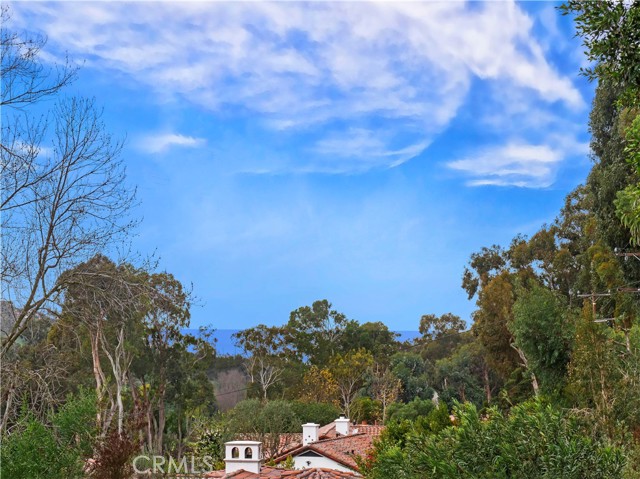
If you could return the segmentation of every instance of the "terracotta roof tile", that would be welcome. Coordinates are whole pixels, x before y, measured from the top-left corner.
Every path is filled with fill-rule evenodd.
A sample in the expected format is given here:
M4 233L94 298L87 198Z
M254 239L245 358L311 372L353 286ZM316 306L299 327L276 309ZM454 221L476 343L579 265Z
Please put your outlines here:
M334 424L333 422L319 428L318 432L318 436L320 439L325 438L331 438L336 437L335 422Z
M294 456L308 450L312 450L353 470L357 470L357 464L354 457L363 456L373 447L373 441L377 436L372 434L358 433L345 436L341 436L330 439L322 440L284 452L282 455L275 459L276 463L284 461L288 455Z
M242 470L227 474L223 471L214 471L205 475L204 477L214 479L352 479L362 477L358 474L350 472L346 472L323 468L312 468L300 470L289 470L267 467L263 467L260 474L253 473Z
M356 455L364 455L371 447L373 440L381 434L384 429L383 425L373 425L363 424L351 425L351 434L347 436L337 435L334 422L319 428L318 434L319 440L312 444L318 444L324 441L341 438L347 438L362 434L373 438L368 445L365 444L365 449L356 451ZM301 452L305 450L302 444L302 434L298 435L292 435L288 437L289 441L283 436L276 459L275 457L276 462L286 458L289 454ZM360 440L359 443L360 444L367 441Z
M384 429L384 425L377 425L359 424L354 426L353 425L353 429L357 431L357 433L361 433L366 434L373 436L378 436L382 433Z

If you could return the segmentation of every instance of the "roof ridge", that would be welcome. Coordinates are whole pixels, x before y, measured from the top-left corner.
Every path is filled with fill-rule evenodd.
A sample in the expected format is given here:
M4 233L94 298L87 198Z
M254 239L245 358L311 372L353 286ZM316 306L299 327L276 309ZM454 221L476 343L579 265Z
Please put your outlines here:
M318 444L325 444L331 442L337 441L360 436L367 436L369 435L363 432L357 432L359 433L338 436L334 438L329 438L311 442L305 445L304 444L300 444L291 448L287 450L282 451L277 455L276 460L283 457L286 454L290 454L301 449L312 446Z
M329 438L316 441L309 443L308 445L318 444L319 443L324 443L339 440L347 438L355 437L356 436L367 435L366 433L362 432L357 432L357 433L345 435L336 436L335 438Z

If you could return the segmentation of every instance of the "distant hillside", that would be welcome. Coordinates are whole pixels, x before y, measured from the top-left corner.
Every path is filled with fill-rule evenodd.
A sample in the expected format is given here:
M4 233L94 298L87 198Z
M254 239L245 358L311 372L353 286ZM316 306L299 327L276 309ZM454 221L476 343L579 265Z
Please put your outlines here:
M12 302L3 300L0 303L0 334L7 335L11 330L15 322L18 311L14 308Z

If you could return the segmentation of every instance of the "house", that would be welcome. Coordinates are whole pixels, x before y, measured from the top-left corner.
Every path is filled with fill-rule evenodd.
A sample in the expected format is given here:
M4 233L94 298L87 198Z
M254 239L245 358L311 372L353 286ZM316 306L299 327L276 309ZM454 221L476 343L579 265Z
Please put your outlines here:
M213 471L203 476L209 479L353 479L362 478L358 473L348 472L325 468L310 468L299 470L294 470L262 466L262 443L253 441L232 441L225 444L225 470L219 471Z
M294 462L294 470L263 466L262 443L255 441L232 441L225 444L225 470L212 472L206 475L207 478L226 479L343 479L360 478L356 457L365 455L373 446L373 442L382 432L384 426L362 424L354 425L346 417L341 417L321 428L318 424L310 423L302 425L302 432L282 446L278 456L272 459L277 464L281 464L290 456Z
M358 472L356 457L365 455L373 446L373 442L381 433L384 426L362 424L356 425L351 424L350 420L342 416L331 423L323 427L313 423L303 424L302 443L290 444L288 448L284 448L274 460L277 464L286 460L289 455L293 458L296 469L315 468L326 468L346 472Z
M301 470L287 470L269 467L263 467L261 472L257 474L241 470L230 473L225 472L220 475L216 472L206 475L205 478L218 479L358 479L362 477L354 473L349 473L338 471L318 468Z

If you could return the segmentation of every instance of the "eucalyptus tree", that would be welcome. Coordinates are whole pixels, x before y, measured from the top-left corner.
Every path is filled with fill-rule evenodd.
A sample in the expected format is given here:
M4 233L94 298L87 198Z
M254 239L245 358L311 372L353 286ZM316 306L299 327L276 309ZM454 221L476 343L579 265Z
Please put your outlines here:
M260 389L262 400L267 401L269 390L278 383L290 363L295 360L295 354L287 339L286 333L282 327L271 327L262 324L234 333L236 344L245 352L245 367L252 383L257 384Z
M374 364L374 359L372 354L368 350L360 349L341 354L334 355L329 362L329 370L336 383L340 399L340 405L344 414L349 417L352 404L366 383L366 377L371 371Z
M144 314L143 303L146 291L143 272L126 263L118 265L103 255L98 255L61 275L65 286L65 300L62 310L62 320L58 327L66 327L89 336L91 349L92 369L95 385L95 394L98 405L97 420L101 433L106 434L110 427L112 419L116 415L118 432L122 433L125 417L124 397L128 383L129 372L134 356L131 342L141 334L140 321Z
M333 354L340 350L340 344L349 325L354 323L343 314L334 309L329 301L325 299L316 301L310 306L303 306L291 312L289 320L285 327L289 340L299 354L310 363L320 366L326 365Z

